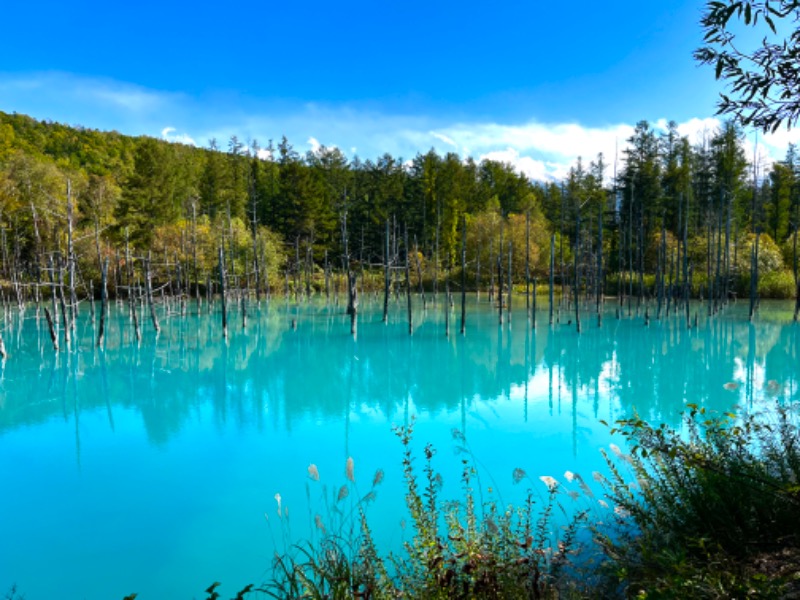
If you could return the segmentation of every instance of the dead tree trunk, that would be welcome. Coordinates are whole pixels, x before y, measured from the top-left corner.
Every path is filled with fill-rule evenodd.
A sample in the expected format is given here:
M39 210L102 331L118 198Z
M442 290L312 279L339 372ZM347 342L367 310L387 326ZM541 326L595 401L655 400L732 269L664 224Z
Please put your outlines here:
M300 286L300 267L299 244L299 236L297 236L295 240L295 257L293 278L295 302L299 302Z
M156 333L160 333L160 326L154 304L152 289L151 253L149 251L148 256L145 262L145 287L146 299L150 313L151 319Z
M102 347L104 339L105 329L105 322L107 315L108 294L107 289L108 259L106 258L101 267L101 303L98 333L97 346Z
M226 287L226 272L223 248L221 244L218 251L218 265L220 288L222 311L222 324L223 336L227 341L227 310Z
M662 217L661 237L658 254L657 267L657 312L656 319L661 320L662 308L664 302L665 290L665 267L667 258L666 253L667 248L666 243L666 226L664 218Z
M240 308L242 316L242 329L246 331L247 325L247 304L249 297L249 277L245 276L245 287L243 291L240 291ZM246 252L245 250L244 264L247 264L246 256Z
M349 269L347 273L348 287L348 302L351 325L351 334L355 336L357 332L358 296L358 287L357 289L358 278L357 274L353 269Z
M138 316L136 304L136 298L134 292L134 270L130 252L127 228L126 231L126 239L125 256L127 276L127 298L129 306L129 310L130 318L134 327L134 331L137 342L141 340L141 333L138 320Z
M461 259L461 313L460 332L463 336L465 333L466 309L466 217L462 216L462 236Z
M413 335L412 304L410 277L410 268L408 234L408 229L406 225L405 229L404 238L406 254L405 269L407 305L408 329L409 335Z
M253 251L254 281L256 303L260 305L261 297L261 267L259 259L257 225L258 227L257 198L256 193L253 193L252 212L253 216L252 219Z
M74 250L73 235L73 203L71 185L69 178L67 181L67 214L68 236L68 257L67 255L69 274L70 296L70 303L69 310L72 332L76 332L77 300L76 291L75 270L76 262Z
M70 316L66 304L64 289L64 271L63 258L58 254L58 277L59 299L64 330L64 335L65 345L68 351L71 349L71 329Z
M481 271L481 263L480 259L481 255L481 245L479 240L476 245L476 274L475 278L476 296L476 300L480 302L480 291L481 279L480 275Z
M551 327L554 322L554 278L555 256L555 234L551 234L550 256L549 275L549 323Z
M757 305L757 293L759 273L758 265L759 253L759 249L760 231L756 231L755 241L751 255L751 267L750 296L749 320L752 321Z
M196 210L196 205L193 201L192 206L192 242L193 264L194 291L195 297L196 312L199 317L201 301L199 286L199 276L197 256L197 233Z
M598 217L598 248L597 257L596 306L598 327L602 327L604 297L603 262L603 212L601 207Z
M48 325L49 332L52 344L55 351L57 352L59 348L58 345L58 336L55 329L54 324L53 317L51 314L49 309L45 306L45 314Z
M326 303L328 303L330 299L330 275L328 257L328 251L329 250L325 249L324 258L324 279L325 291Z
M311 274L313 266L313 253L312 248L313 242L313 238L307 241L306 256L304 263L304 273L306 293L306 299L310 301L311 295Z
M445 301L443 305L445 313L445 336L449 338L450 330L450 312L451 308L449 300L450 296L450 265L448 260L448 267L445 272L445 292L446 296Z
M509 240L508 247L508 269L507 273L508 285L507 308L507 318L509 323L511 322L512 310L513 279L512 276L512 261L513 245L511 240Z
M796 215L793 239L793 271L796 289L796 297L794 314L793 319L796 323L800 314L800 279L798 276L798 257L797 250L798 228L798 219Z
M31 200L30 204L34 229L35 251L34 249L35 262L35 267L37 283L37 296L36 300L37 310L37 319L39 312L39 289L42 284L42 277L41 273L42 265L42 256L41 258L42 246L38 222L38 216L33 202Z
M530 211L526 211L526 244L525 267L525 284L526 306L526 314L530 315L531 302L530 301Z
M436 202L437 210L437 220L435 236L435 252L434 263L433 286L433 296L434 306L437 302L438 290L438 274L440 255L440 241L441 219L441 203L438 194L434 201Z
M416 236L415 235L414 244L414 254L415 264L418 280L419 293L421 297L423 304L423 309L426 309L427 305L427 302L424 289L423 278L419 256L419 254Z
M384 292L383 315L383 322L384 324L388 323L388 313L390 289L390 260L389 256L390 248L390 224L387 218L385 225L384 254Z
M503 325L503 309L504 305L503 298L503 284L502 261L502 250L499 250L497 257L498 290L497 298L498 296L498 321L499 325Z
M52 314L51 318L48 319L48 323L52 342L56 353L59 349L58 338L58 316L57 297L58 295L56 282L55 267L52 254L48 258L48 274L51 292Z
M576 215L576 233L575 240L574 263L574 295L575 307L576 329L579 335L581 332L580 309L579 296L580 284L579 257L581 250L580 227L580 216Z

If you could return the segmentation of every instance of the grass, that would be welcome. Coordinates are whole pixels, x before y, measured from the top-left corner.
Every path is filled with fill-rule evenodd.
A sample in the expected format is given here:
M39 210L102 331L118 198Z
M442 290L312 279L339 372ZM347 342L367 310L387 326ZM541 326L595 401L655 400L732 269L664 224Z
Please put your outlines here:
M618 421L613 429L629 439L633 453L624 467L639 481L636 490L625 484L619 461L606 457L612 475L606 488L608 497L631 516L627 525L613 533L598 532L597 539L625 596L656 598L688 597L719 598L780 597L800 585L800 566L790 564L800 553L800 435L797 406L771 404L740 419L733 414L712 415L696 405L689 405L683 419L684 431L677 431L664 425L653 426L636 418Z
M442 477L435 467L436 450L430 445L425 447L420 470L412 448L412 426L395 430L402 445L406 503L412 534L401 553L381 555L374 544L366 511L366 496L349 508L351 515L342 515L334 502L337 529L324 531L318 542L292 546L288 552L276 556L272 579L261 589L273 598L442 598L555 598L582 597L570 572L573 555L579 551L578 532L585 518L583 513L576 514L567 526L555 537L553 516L560 492L557 485L548 486L548 495L540 508L531 492L522 507L500 506L495 500L481 501L475 490L477 473L469 454L462 459L461 497L458 501L440 499ZM517 470L517 481L525 478L524 472ZM355 487L355 478L348 477L350 486Z

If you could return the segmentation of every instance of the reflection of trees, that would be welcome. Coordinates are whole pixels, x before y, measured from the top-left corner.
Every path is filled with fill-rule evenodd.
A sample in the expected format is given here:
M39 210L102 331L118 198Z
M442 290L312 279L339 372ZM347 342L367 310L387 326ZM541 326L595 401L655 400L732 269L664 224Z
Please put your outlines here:
M165 445L189 421L209 414L220 426L292 428L294 423L314 416L325 421L368 409L400 421L411 401L420 412L467 411L476 401L510 397L511 386L527 386L536 371L549 381L551 403L572 411L574 428L579 408L597 418L601 405L615 400L621 411L676 423L685 402L697 402L718 410L729 410L738 400L763 394L763 383L752 374L759 370L765 380L780 381L785 397L797 398L799 328L770 322L751 324L725 315L700 323L698 330L687 330L682 320L668 319L646 328L640 320L606 318L604 328L587 327L581 336L570 326L541 327L532 333L524 317L515 315L510 326L498 327L493 312L472 309L467 336L445 336L440 309L414 315L419 326L410 338L402 317L385 326L364 309L357 341L350 337L344 315L326 307L287 307L275 305L251 312L248 330L239 330L234 316L229 343L223 343L215 314L167 320L160 336L146 335L140 347L130 342L127 332L120 341L119 330L128 331L127 318L118 316L112 323L105 352L94 349L92 327L85 328L82 349L72 355L48 353L33 319L26 320L12 357L5 367L0 398L0 432L54 418L76 418L81 410L104 410L113 429L116 410L123 409L139 413L152 443ZM723 385L740 378L741 393L725 391ZM527 404L520 408L520 418L527 418ZM290 326L293 317L298 316L297 331Z

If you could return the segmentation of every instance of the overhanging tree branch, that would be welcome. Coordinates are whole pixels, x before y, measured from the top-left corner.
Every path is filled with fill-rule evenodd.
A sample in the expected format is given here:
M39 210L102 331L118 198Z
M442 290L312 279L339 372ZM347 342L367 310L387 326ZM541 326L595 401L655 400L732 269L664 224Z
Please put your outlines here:
M742 125L751 125L769 133L784 125L791 129L800 118L800 0L713 0L707 2L701 22L704 32L704 44L694 52L694 57L699 63L714 66L716 78L729 84L730 94L720 94L717 114L733 115ZM753 28L766 26L765 34L759 46L751 50L744 50L735 45L736 35L730 30L737 22ZM780 34L775 23L780 20L789 20L790 33L782 41L774 38Z

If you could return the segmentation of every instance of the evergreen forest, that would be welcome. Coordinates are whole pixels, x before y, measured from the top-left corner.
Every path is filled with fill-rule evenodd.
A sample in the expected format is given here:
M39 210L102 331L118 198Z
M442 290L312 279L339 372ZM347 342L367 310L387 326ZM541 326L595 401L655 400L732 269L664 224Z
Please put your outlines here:
M791 146L783 161L765 166L746 157L742 130L731 120L696 143L680 135L674 122L663 132L642 120L615 159L601 155L574 163L563 181L531 181L508 164L430 151L408 159L387 154L365 160L347 157L335 146L300 154L284 136L277 144L231 138L202 148L45 121L18 114L0 113L0 224L4 299L18 303L50 297L40 290L68 281L79 298L99 297L105 263L110 296L146 277L186 298L215 292L221 264L231 284L257 295L336 293L339 274L347 273L364 285L383 286L383 271L409 271L408 285L421 291L442 289L451 282L472 291L550 282L558 293L600 298L614 295L638 303L658 299L659 311L672 300L692 297L707 300L710 312L732 299L749 296L754 309L758 298L792 298L798 294L797 230L800 219L800 155Z

